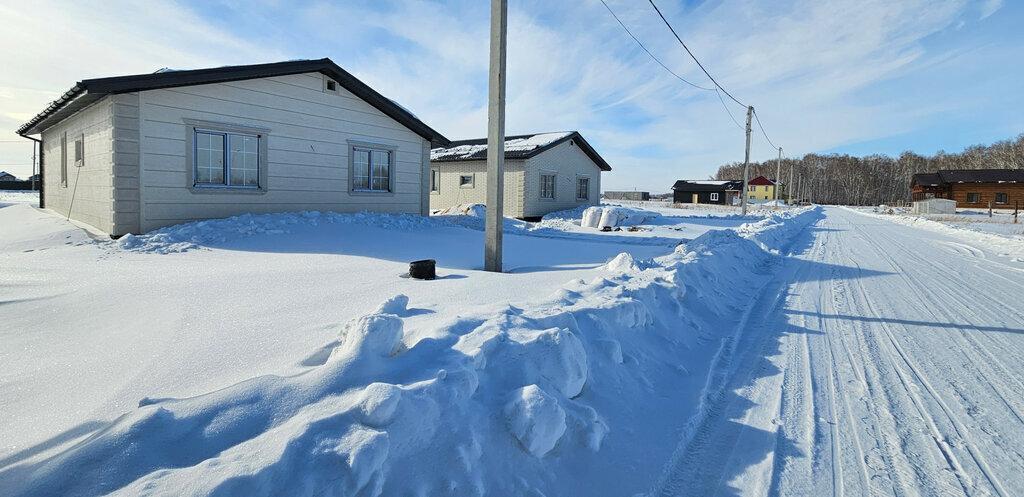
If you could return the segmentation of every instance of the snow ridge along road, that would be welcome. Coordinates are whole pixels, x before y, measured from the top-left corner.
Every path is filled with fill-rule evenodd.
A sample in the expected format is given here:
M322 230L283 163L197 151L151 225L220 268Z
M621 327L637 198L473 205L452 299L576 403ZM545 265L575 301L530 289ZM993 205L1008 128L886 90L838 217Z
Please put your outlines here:
M654 495L845 495L856 496L983 495L1009 496L1024 486L1024 403L1019 395L1024 389L1024 275L1018 262L991 252L984 246L970 246L941 234L899 225L844 209L827 209L825 217L801 235L771 282L752 301L753 313L762 319L748 321L720 374L729 380L690 438L684 438Z

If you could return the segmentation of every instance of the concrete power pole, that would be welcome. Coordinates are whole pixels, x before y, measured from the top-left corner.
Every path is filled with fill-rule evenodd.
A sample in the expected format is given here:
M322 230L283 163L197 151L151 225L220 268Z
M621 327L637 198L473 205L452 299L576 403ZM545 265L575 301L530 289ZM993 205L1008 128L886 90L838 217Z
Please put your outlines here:
M789 195L789 200L786 204L790 205L792 204L793 196L793 187L792 189L793 181L793 170L794 166L791 162L791 166L789 174L789 181L787 184L787 188Z
M753 107L748 105L748 109L746 123L746 145L743 182L743 188L741 201L742 209L742 215L747 215L748 193L749 169L750 147L751 123Z
M485 222L485 271L502 272L503 224L503 185L505 96L507 19L507 0L491 0L491 7L489 99L488 113L486 217Z
M774 194L775 206L778 207L779 194L781 174L781 165L782 151L782 147L779 147L779 157L777 163L777 167L776 182L774 190Z

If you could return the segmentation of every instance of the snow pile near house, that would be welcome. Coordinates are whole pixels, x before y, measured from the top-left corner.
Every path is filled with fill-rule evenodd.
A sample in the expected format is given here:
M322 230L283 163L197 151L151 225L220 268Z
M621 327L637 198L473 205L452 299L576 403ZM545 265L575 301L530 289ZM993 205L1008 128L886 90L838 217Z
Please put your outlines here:
M693 427L702 415L699 399L716 394L701 377L711 375L709 346L724 346L738 329L737 311L768 279L777 256L765 249L784 251L800 230L820 216L818 208L785 211L734 230L712 230L655 261L636 261L628 255L616 257L604 266L604 276L570 282L551 295L514 306L470 308L456 316L418 322L406 296L398 294L371 313L352 320L339 330L337 344L323 364L292 376L260 376L204 395L180 399L143 399L138 408L56 456L0 472L0 486L13 495L399 495L626 495L652 481L673 447L665 443L688 417ZM223 225L231 237L244 222ZM268 224L263 229L285 229L292 224Z
M248 214L227 218L185 223L160 229L141 235L125 235L118 240L118 245L123 249L138 252L160 253L164 254L184 252L202 247L218 245L259 234L282 235L301 227L313 227L323 224L354 224L392 229L415 230L450 226L441 221L417 215L362 212L347 214L332 212L305 211L296 213Z
M581 226L600 229L607 227L628 226L640 225L661 216L659 213L651 211L620 206L594 206L586 209L582 212Z
M453 206L433 212L433 215L441 216L456 215L466 215L479 218L484 218L486 214L486 207L484 204L474 203L465 203L461 204L457 204Z

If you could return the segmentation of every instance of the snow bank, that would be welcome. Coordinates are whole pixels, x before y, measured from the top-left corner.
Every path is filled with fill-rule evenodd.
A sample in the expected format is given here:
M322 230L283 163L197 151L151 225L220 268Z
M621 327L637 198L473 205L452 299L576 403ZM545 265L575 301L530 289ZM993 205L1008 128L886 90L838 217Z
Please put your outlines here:
M366 211L349 214L330 212L305 211L294 213L282 213L255 215L248 214L227 218L185 223L160 229L141 235L128 234L118 239L118 245L125 250L166 254L183 252L206 246L214 246L259 234L280 235L290 233L293 229L328 224L354 224L392 229L416 230L450 226L442 221L411 214L398 214L376 213Z
M888 211L876 209L869 211L848 207L847 209L860 214L880 218L895 223L944 234L960 239L968 243L992 250L1000 255L1014 258L1018 260L1024 260L1024 224L1012 224L1012 215L1000 214L1006 219L1002 222L988 222L971 220L968 214L946 215L936 215L934 220L921 215L907 214L905 210L894 210L887 207ZM986 219L983 215L977 216Z
M55 456L15 466L0 473L0 485L11 495L439 495L587 495L591 494L626 495L646 488L670 454L681 422L689 418L691 427L702 414L699 399L715 395L714 389L691 390L703 381L681 381L691 375L711 375L710 356L736 332L736 312L770 276L769 268L804 226L817 218L818 208L784 211L734 230L710 231L655 261L636 261L627 255L614 258L593 281L574 280L549 296L502 308L467 309L422 334L403 294L388 300L372 313L344 324L327 362L293 376L260 376L204 395L179 399L147 400L100 431ZM224 225L240 237L255 229L284 229L293 225L283 219L259 221L242 217ZM357 218L305 214L292 221ZM195 226L189 234L163 234L204 239L204 231Z

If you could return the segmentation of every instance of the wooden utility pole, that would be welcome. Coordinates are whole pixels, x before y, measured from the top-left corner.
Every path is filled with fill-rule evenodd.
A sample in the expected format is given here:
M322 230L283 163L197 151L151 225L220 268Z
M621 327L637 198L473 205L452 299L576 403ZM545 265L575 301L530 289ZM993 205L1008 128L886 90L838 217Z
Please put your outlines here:
M787 184L787 190L789 194L789 200L786 204L790 205L792 204L793 196L793 187L792 189L793 181L793 172L794 166L791 162L791 166L789 174L789 181Z
M779 147L779 155L777 163L777 172L775 182L774 193L775 207L778 207L779 193L780 182L781 176L781 165L782 151L782 147Z
M748 109L746 123L746 145L744 169L742 200L741 198L742 216L747 214L749 170L750 147L751 125L752 115L754 110L752 106L748 106Z
M503 224L503 186L505 95L507 19L507 0L491 0L489 100L488 106L487 175L485 241L485 271L502 272Z

